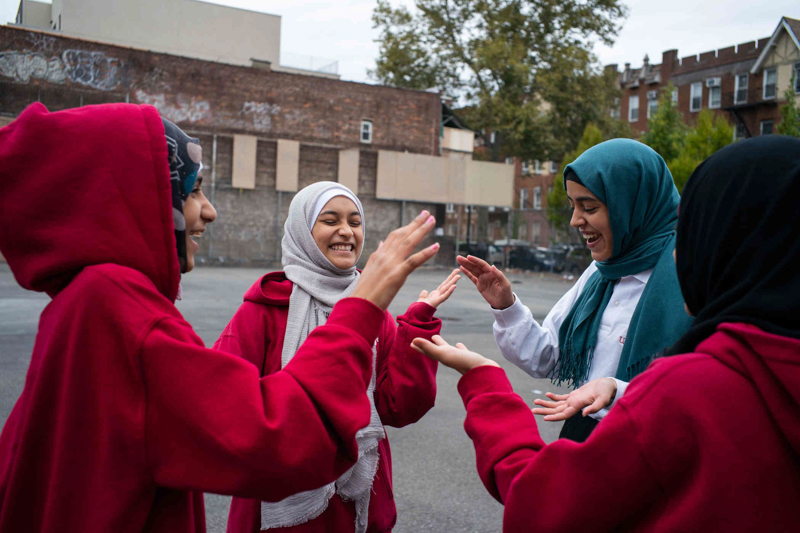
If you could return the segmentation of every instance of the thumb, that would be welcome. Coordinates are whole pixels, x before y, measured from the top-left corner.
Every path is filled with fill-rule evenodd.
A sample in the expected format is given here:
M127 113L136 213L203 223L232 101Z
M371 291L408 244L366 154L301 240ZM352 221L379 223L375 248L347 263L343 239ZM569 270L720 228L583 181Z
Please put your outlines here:
M429 294L427 290L423 290L420 292L419 299L421 300L427 298Z

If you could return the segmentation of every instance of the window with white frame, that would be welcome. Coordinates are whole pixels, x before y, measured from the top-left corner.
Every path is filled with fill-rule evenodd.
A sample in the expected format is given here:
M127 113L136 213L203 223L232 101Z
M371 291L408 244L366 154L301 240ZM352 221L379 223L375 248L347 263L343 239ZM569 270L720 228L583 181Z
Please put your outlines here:
M524 209L526 208L527 198L527 189L523 188L521 190L520 188L519 205L519 209Z
M453 237L457 236L456 235L457 225L453 224L451 224L447 226L447 235Z
M556 174L558 172L559 168L558 164L554 161L550 161L550 171L552 174Z
M505 163L509 165L515 164L514 163L514 158L512 157L508 157L505 159Z
M658 90L652 90L647 92L647 119L651 118L657 112L658 104Z
M372 143L373 131L373 126L372 121L368 120L362 120L361 124L361 128L360 141L363 143Z
M528 161L522 161L522 173L523 175L527 175L529 172L529 166Z
M638 117L639 99L638 95L633 95L629 97L629 109L628 118L629 122L634 122L638 121Z
M747 102L748 80L748 72L743 74L737 74L735 78L735 88L734 105L743 104Z
M534 162L534 174L539 175L541 175L543 171L542 170L542 166L540 161L536 160Z
M455 213L455 208L454 203L446 203L446 213Z
M796 94L800 94L800 61L794 64L793 74L794 72L794 91Z
M610 117L616 119L620 119L620 99L618 98L614 98L610 111Z
M764 70L763 98L764 99L774 99L777 94L777 70L778 69L774 68Z
M678 90L676 87L672 92L672 100L673 104L677 105L678 103Z
M718 77L714 78L710 78L706 80L706 86L709 90L709 101L708 107L711 109L716 109L720 107L721 103L721 78Z
M490 134L490 143L493 144L495 143L496 139L496 132L492 131Z
M533 208L539 210L541 210L542 206L541 197L541 188L542 187L538 186L534 188L533 199Z
M763 120L760 124L760 135L767 135L773 133L774 121L772 120Z
M533 242L540 243L541 233L541 222L533 222L531 225L531 241Z
M701 110L702 104L702 89L703 83L701 82L691 83L690 102L690 112L696 112Z
M518 231L518 238L521 240L527 240L528 238L528 228L527 223L523 223L519 226Z

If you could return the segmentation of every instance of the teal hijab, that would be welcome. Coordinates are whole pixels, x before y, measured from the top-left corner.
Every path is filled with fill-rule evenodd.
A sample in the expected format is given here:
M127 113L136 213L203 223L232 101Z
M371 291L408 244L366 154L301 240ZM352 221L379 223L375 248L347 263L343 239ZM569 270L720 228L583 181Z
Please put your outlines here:
M614 139L592 147L565 168L564 174L573 171L582 184L608 207L613 244L612 256L609 260L596 263L597 271L592 274L559 330L559 360L549 375L557 385L566 382L574 388L587 380L602 316L612 294L615 281L653 268L652 273L632 317L616 375L619 380L628 381L646 369L649 363L682 336L691 324L691 319L685 312L672 253L675 245L675 227L680 197L664 160L654 151L642 143L628 139Z

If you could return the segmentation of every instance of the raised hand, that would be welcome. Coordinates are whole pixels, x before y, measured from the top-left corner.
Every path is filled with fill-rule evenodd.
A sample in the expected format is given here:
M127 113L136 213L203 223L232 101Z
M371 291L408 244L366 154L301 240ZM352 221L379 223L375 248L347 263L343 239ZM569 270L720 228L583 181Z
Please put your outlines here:
M458 342L455 346L449 345L440 335L433 335L432 342L422 338L415 338L412 342L412 348L441 363L457 371L463 375L470 370L482 366L494 366L499 367L498 363L483 356L477 353L469 351L464 344Z
M435 308L448 299L453 293L456 288L456 283L460 278L459 269L455 269L436 289L430 292L426 290L421 291L418 302L423 302Z
M473 282L478 290L487 302L495 309L504 309L511 306L514 302L514 297L510 283L503 273L494 266L490 266L487 262L481 259L470 255L466 257L458 256L457 261L460 266L460 270Z
M406 280L408 275L435 255L439 249L440 244L436 243L412 255L414 249L434 227L435 219L427 211L423 211L411 223L390 233L386 239L370 257L362 273L356 286L350 296L364 298L385 311Z
M534 404L543 407L531 409L533 414L544 415L544 421L557 421L564 420L573 416L582 410L583 416L587 416L600 410L610 404L616 395L617 383L613 378L599 378L586 383L581 387L565 395L557 395L549 392L545 394L551 401L539 399L534 400Z

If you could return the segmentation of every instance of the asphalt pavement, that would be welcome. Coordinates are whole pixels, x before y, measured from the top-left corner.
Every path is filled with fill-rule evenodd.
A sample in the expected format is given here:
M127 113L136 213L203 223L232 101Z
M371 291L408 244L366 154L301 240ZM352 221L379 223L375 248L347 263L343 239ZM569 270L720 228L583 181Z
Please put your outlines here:
M418 423L402 429L387 428L392 450L394 492L398 513L396 532L496 532L501 530L503 507L490 496L480 482L475 465L474 449L463 428L465 410L456 389L459 375L450 369L440 367L437 380L438 392L435 407ZM49 301L48 296L23 290L16 283L7 265L0 263L0 425L4 423L22 390L37 329L39 315ZM506 371L515 390L530 405L547 391L564 392L547 381L533 379L503 359L493 339L491 314L488 306L466 277L462 278L454 295L441 306L437 314L443 321L442 335L450 342L463 342L471 349L497 361ZM183 278L183 300L176 305L208 346L214 342L241 302L243 293L262 274L263 270L201 267ZM551 274L509 274L514 290L539 321L559 299L573 284ZM417 299L420 291L434 289L447 275L449 271L432 269L414 272L389 308L395 316L403 313L408 305ZM206 495L207 528L210 533L225 531L230 498L218 495ZM544 422L538 417L542 438L547 442L556 440L561 424Z

